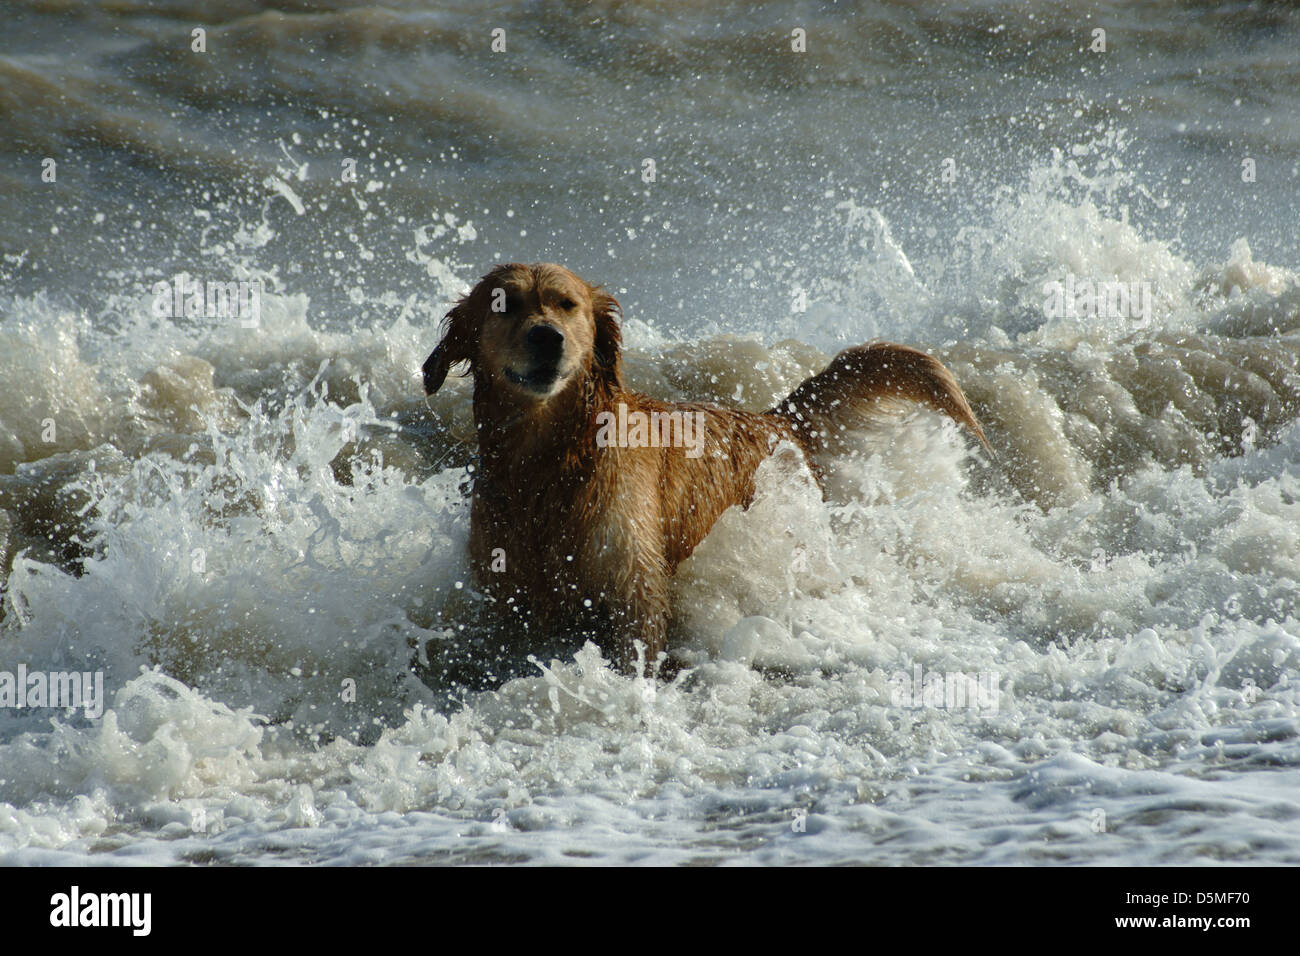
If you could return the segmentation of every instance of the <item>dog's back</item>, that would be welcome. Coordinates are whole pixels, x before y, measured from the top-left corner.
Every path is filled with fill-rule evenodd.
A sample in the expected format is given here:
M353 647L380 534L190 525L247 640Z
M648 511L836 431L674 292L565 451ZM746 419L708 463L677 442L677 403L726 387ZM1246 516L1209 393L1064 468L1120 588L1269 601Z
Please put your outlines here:
M872 426L884 406L900 403L926 404L965 426L987 447L987 439L957 382L948 369L931 355L905 346L880 342L843 349L822 372L806 380L770 412L788 421L814 459L844 452L855 430Z
M761 415L707 405L659 406L700 409L708 422L710 438L704 455L696 459L667 453L664 458L665 549L672 569L688 557L726 508L736 503L746 509L754 497L754 472L779 441L787 439L801 448L815 477L821 482L828 457L846 452L856 432L876 426L886 406L899 403L926 404L968 428L987 446L987 439L954 377L937 359L917 350L889 343L875 343L842 350L822 372L802 382L787 398Z

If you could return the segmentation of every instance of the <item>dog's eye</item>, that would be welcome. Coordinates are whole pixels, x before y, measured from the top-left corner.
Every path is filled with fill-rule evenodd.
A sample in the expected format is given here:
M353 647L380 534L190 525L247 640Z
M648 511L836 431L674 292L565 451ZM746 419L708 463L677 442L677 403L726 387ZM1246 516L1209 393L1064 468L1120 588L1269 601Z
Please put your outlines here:
M575 301L570 298L564 297L559 304L561 308L567 311L572 310L577 307Z
M505 304L507 314L515 314L521 311L523 307L523 299L517 296L507 296Z

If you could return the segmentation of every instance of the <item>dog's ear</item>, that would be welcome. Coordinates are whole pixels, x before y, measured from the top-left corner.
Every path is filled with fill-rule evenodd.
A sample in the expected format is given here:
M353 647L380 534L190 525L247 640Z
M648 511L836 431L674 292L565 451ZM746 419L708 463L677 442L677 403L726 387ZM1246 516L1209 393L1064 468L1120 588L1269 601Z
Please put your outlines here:
M596 331L595 332L594 354L596 369L610 384L622 385L621 349L622 345L620 324L621 306L615 298L597 287L591 293Z
M477 289L462 296L445 317L443 338L426 360L422 366L423 380L426 395L432 395L441 387L451 366L459 361L472 362L476 351L479 320L481 312Z

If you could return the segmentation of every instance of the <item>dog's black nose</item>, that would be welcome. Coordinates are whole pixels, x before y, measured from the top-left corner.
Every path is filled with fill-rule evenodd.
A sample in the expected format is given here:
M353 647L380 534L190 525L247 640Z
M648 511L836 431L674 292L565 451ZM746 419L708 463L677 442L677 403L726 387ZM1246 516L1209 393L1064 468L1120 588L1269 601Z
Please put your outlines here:
M544 357L557 357L561 352L564 341L564 335L552 325L542 324L535 326L528 331L526 338L528 346L538 355Z

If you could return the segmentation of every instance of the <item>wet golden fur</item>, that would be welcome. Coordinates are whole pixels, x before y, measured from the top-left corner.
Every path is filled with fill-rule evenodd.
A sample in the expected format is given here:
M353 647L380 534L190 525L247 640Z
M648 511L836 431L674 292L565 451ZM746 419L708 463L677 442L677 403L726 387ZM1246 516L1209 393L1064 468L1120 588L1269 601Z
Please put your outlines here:
M473 492L469 548L476 581L518 636L569 628L592 637L625 668L636 660L635 641L643 641L648 661L665 651L670 612L670 577L728 507L752 503L756 468L782 439L801 447L817 475L820 456L839 451L851 428L867 420L877 400L926 402L985 437L954 379L936 359L902 346L880 343L848 349L769 412L752 413L701 403L666 403L627 389L623 383L618 302L561 266L509 264L493 268L447 315L444 337L423 366L427 394L437 391L453 364L467 362L474 378L473 407L480 454ZM621 402L633 413L698 412L703 423L703 454L690 458L685 447L622 447L597 442L602 412L616 413Z

